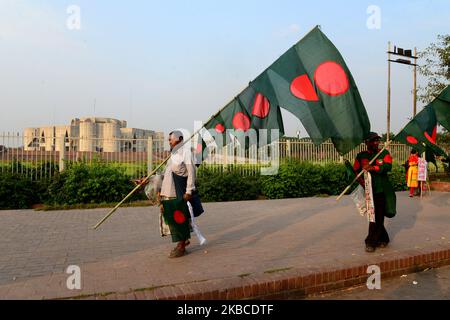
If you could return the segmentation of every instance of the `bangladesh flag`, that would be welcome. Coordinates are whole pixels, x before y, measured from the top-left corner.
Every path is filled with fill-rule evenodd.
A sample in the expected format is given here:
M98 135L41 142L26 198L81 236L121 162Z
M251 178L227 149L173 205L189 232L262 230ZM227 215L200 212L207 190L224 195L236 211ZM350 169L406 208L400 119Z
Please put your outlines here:
M161 202L164 208L163 216L165 223L169 226L172 239L173 242L177 242L191 238L190 237L190 216L187 205L185 201L181 199L176 199L172 200L165 200Z
M194 138L193 140L194 158L195 164L197 167L201 165L203 161L207 159L209 156L210 151L213 146L207 143L202 135L205 135L204 130L203 128Z
M408 145L417 150L421 154L425 152L427 157L427 161L435 163L434 156L435 155L447 157L446 152L436 145L437 129L438 124L436 114L432 104L427 106L420 112L406 125L404 129L397 134L394 139L395 140Z
M271 131L275 129L278 130L279 137L284 136L284 127L280 107L271 103L268 98L250 86L249 86L238 96L238 100L241 106L249 117L250 119L250 127L257 130L258 132L257 138L260 146L264 145L278 139L277 133ZM238 132L242 132L242 130L238 130ZM272 135L273 132L276 135Z
M224 145L231 141L234 136L240 140L246 138L246 147L251 144L259 143L260 147L272 141L272 137L271 130L277 129L280 137L284 135L284 130L282 117L280 108L276 105L272 105L268 99L260 93L250 87L248 87L235 98L217 115L205 124L205 128L209 130L215 138L220 138L216 142L220 145Z
M370 131L370 122L354 80L341 55L327 37L316 27L302 39L279 58L260 75L243 91L215 116L205 124L205 128L213 131L216 136L221 136L223 141L229 141L230 137L226 135L226 131L233 130L233 135L238 137L246 134L251 129L279 129L280 136L284 135L283 121L280 108L287 109L301 120L309 135L315 143L319 144L330 138L340 154L345 154L360 144ZM266 141L270 143L274 139L268 131L257 136L260 146Z
M278 59L249 85L267 98L271 105L276 105L288 110L300 119L314 143L319 144L330 138L340 154L345 154L360 144L370 131L370 124L367 113L354 80L340 53L328 38L316 27Z
M437 120L440 124L441 125L449 131L450 131L450 86L447 86L433 102L431 102L431 106L432 106L435 112Z

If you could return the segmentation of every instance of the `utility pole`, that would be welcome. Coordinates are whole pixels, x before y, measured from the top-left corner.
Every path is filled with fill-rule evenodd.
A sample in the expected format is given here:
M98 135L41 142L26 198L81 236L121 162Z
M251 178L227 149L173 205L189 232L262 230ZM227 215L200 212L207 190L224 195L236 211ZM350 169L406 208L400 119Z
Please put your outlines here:
M391 98L391 62L408 65L414 67L413 72L413 116L416 117L417 105L417 80L416 76L417 70L417 51L414 47L414 56L412 50L405 50L402 48L397 48L395 45L393 51L391 51L391 43L389 40L388 45L388 81L387 104L387 142L390 141L390 120ZM405 57L394 60L391 59L391 55ZM408 59L413 59L413 63Z
M389 40L388 45L388 80L387 99L387 135L386 142L388 143L390 140L390 114L391 94L391 44Z
M413 117L417 116L416 115L417 109L417 50L415 46L414 51L414 64L413 77L414 81L413 86Z

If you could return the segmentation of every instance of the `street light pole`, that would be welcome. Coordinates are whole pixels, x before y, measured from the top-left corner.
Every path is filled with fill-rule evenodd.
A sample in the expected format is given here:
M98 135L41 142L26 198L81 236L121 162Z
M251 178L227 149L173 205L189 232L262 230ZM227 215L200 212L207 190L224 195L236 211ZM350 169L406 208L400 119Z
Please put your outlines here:
M408 65L414 67L413 74L414 87L413 90L413 115L416 116L417 96L417 80L416 76L417 70L417 51L414 47L414 55L412 54L412 50L405 50L402 48L398 48L394 45L394 51L391 51L391 44L392 43L388 42L388 81L387 104L387 141L390 141L390 120L391 98L391 62ZM405 57L400 59L392 60L391 55ZM414 63L411 63L410 59L414 59Z
M413 73L414 71L413 77L414 81L413 88L413 117L417 116L416 115L417 107L417 50L415 46L414 51L414 68Z
M388 45L388 79L387 98L387 135L386 142L390 142L390 113L391 95L391 53L390 55L391 49L391 44L389 40Z

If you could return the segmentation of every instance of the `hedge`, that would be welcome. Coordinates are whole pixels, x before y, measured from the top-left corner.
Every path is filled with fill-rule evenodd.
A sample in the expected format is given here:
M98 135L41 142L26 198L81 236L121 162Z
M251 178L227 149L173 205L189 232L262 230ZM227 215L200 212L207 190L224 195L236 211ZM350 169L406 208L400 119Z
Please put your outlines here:
M97 162L88 165L81 162L71 164L68 168L61 173L56 175L53 180L48 189L48 198L45 204L67 205L97 203L110 203L119 201L132 190L135 186L126 174L124 169ZM145 196L141 193L136 193L128 200L142 200Z
M238 165L221 173L201 166L196 184L201 197L204 202L250 200L261 198L278 199L287 198L308 197L320 195L337 195L348 185L349 181L344 164L316 164L305 162L289 161L281 164L277 175L269 176L242 176ZM45 181L33 182L16 174L6 173L0 174L0 209L17 209L28 208L37 203L44 203L51 206L64 205L116 203L133 189L134 185L122 168L97 162L92 164L78 163L71 164L64 172L55 175L51 181ZM390 177L396 191L402 191L406 189L404 168L398 165L394 165ZM143 192L137 192L128 201L145 200Z

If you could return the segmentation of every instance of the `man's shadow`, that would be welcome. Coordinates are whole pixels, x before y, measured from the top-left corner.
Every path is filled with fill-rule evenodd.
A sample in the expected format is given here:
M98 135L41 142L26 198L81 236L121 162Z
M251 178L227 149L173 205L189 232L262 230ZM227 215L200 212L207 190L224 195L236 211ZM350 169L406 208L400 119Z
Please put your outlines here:
M393 218L385 218L385 222L389 222L388 228L388 232L392 241L398 233L404 230L412 229L415 225L417 220L418 213L422 211L422 205L421 201L419 197L409 198L407 192L396 192L397 200L397 215Z
M302 221L306 220L315 215L323 212L324 210L329 209L329 203L322 203L322 204L305 209L300 210L295 213L290 210L285 213L279 213L272 216L267 216L262 219L259 219L247 225L242 229L225 233L208 243L209 245L216 244L225 243L239 239L240 245L237 245L236 248L246 248L250 243L254 244L260 241L264 241L264 239L272 234L276 233Z

